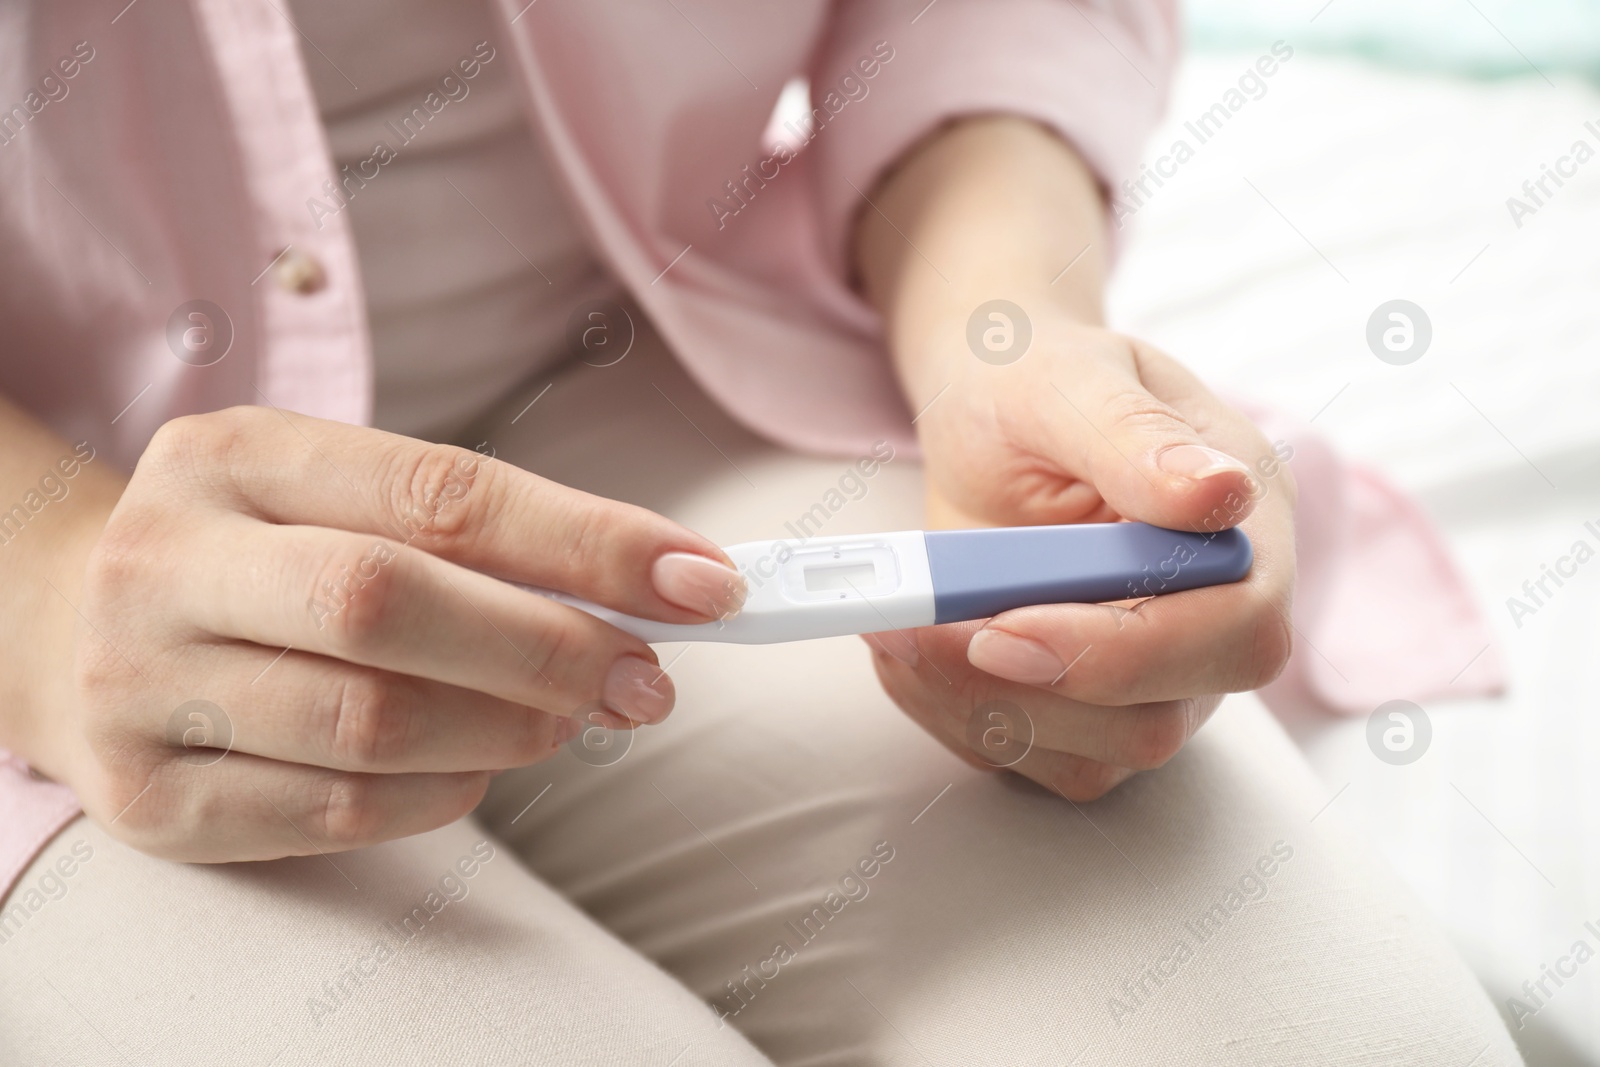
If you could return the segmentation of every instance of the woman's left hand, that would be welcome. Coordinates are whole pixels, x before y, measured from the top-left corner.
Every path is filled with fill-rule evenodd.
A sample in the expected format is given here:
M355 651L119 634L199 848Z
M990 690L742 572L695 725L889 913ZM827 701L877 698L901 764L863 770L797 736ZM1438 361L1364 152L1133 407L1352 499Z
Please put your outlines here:
M1293 582L1293 484L1280 455L1247 419L1221 402L1179 363L1145 344L1034 304L1030 349L1013 364L992 365L963 352L939 363L954 370L947 388L917 422L927 461L931 526L951 527L1140 520L1175 529L1213 531L1240 525L1254 544L1254 567L1244 581L1115 605L1053 605L1012 610L990 620L871 637L880 681L903 709L959 755L983 766L1012 768L1075 801L1096 799L1137 771L1158 767L1179 751L1228 693L1259 688L1278 676L1290 652L1289 604ZM967 347L962 323L951 323L928 343Z
M878 675L897 704L959 755L976 764L1014 769L1074 801L1096 799L1137 771L1157 767L1174 755L1229 693L1263 687L1283 670L1291 648L1290 602L1294 578L1294 484L1283 462L1290 457L1168 355L1101 326L1101 291L1106 259L1105 206L1093 175L1066 141L1024 119L988 116L953 124L923 141L875 191L856 231L856 260L867 295L884 315L888 344L925 453L931 525L947 527L1135 520L1202 533L1240 525L1254 544L1254 568L1243 581L1113 605L1058 605L1018 609L989 620L872 636Z

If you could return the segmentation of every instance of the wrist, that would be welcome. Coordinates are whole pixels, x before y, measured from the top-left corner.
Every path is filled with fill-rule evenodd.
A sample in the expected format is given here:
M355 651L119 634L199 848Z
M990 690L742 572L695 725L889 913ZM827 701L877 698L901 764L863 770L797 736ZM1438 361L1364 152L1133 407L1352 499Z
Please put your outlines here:
M1031 320L1099 326L1103 320L1101 305L1105 265L1104 206L1092 174L1069 145L1045 129L1019 117L988 116L951 124L916 147L875 191L872 207L864 209L856 237L856 255L865 294L884 316L886 342L913 410L965 369L954 365L967 350L968 321L989 301L1006 299Z
M1098 305L1065 301L1049 290L1009 288L996 284L919 307L905 306L903 319L886 330L892 364L909 409L920 414L946 389L958 395L999 397L1009 389L1020 403L1028 403L1029 380L1039 383L1031 368L1016 363L1025 356L1038 361L1046 350L1057 356L1096 346L1094 338L1105 331ZM918 429L925 432L940 420L918 419Z
M54 515L42 514L0 551L6 558L0 571L16 594L5 617L6 643L12 650L5 663L8 678L0 687L0 745L52 779L67 781L76 753L72 711L76 705L74 662L86 565L120 493L121 478L86 465L66 497L51 507L70 504Z

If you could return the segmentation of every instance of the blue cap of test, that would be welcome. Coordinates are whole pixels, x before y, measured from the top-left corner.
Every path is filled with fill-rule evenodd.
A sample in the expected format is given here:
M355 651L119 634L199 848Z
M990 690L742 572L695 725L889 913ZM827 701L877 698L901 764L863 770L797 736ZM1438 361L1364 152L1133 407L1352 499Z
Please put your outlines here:
M1138 598L1238 581L1249 572L1254 554L1248 536L1234 528L1212 533L1175 531L1136 522L1065 526L1025 527L925 532L925 540L932 581L936 623L987 618L1018 607L1056 603L1094 603Z

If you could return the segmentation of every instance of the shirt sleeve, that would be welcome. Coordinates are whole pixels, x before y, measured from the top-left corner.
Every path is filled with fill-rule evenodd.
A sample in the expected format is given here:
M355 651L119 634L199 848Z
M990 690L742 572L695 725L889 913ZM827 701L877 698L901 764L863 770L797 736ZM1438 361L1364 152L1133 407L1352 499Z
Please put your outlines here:
M1179 48L1176 0L932 0L850 0L836 4L810 73L814 126L826 115L827 126L814 129L808 151L815 151L816 191L827 255L836 266L843 266L851 225L879 177L910 148L948 120L976 114L1011 114L1031 118L1056 132L1073 146L1106 187L1112 188L1136 167L1143 142L1162 114Z

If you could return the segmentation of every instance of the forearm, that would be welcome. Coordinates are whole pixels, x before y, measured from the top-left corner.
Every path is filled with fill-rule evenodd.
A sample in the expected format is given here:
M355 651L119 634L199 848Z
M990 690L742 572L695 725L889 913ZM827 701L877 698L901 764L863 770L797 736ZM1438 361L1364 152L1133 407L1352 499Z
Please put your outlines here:
M910 403L918 408L951 379L952 368L939 366L931 353L950 350L927 342L933 331L965 331L967 316L983 302L1002 297L1025 309L1045 306L1087 323L1099 325L1105 264L1104 207L1092 174L1068 143L1027 119L998 116L968 119L946 127L914 148L872 194L873 206L863 208L855 235L855 260L866 296L885 316L888 344Z
M6 591L4 610L0 612L0 744L54 774L55 754L46 752L38 725L67 698L71 683L68 660L85 557L121 491L123 480L106 458L57 435L8 400L0 399L0 516L0 587Z

